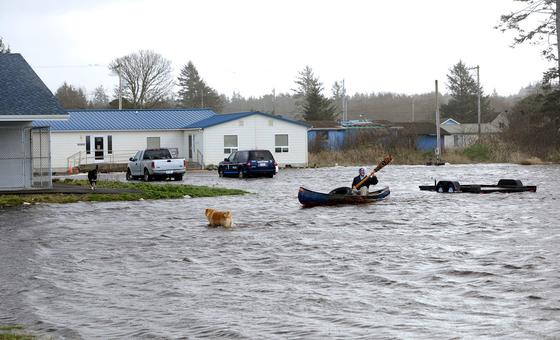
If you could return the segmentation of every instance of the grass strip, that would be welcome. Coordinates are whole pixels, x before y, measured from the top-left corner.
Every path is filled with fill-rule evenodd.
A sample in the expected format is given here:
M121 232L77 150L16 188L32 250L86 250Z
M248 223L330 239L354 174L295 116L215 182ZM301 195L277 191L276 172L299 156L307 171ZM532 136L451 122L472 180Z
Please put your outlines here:
M31 204L38 203L73 203L81 201L99 202L122 201L131 201L143 199L147 200L156 199L173 199L182 198L187 195L193 198L204 197L214 197L228 195L241 195L249 193L242 190L210 187L204 186L180 185L166 184L134 183L111 181L100 181L97 188L123 189L134 190L137 192L105 193L97 193L93 192L85 194L64 194L58 193L40 194L0 195L0 207L5 207L22 205L27 203ZM81 186L89 188L88 180L67 180L63 183Z

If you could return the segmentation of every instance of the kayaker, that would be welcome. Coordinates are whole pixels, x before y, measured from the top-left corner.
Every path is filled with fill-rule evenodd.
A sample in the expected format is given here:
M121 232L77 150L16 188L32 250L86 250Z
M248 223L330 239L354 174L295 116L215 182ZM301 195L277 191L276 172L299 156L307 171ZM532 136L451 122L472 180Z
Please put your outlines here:
M368 176L366 174L365 167L364 169L363 167L359 169L359 175L354 178L352 184L352 190L354 194L365 195L369 194L368 193L369 187L371 185L376 185L378 182L375 171L374 171ZM362 181L362 180L367 177L369 178L360 186L361 187L355 188L356 185Z

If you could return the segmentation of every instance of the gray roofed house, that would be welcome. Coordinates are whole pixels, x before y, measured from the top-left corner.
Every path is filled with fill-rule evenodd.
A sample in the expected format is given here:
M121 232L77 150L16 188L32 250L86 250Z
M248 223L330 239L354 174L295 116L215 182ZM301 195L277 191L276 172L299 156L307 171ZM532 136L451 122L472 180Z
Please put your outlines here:
M63 120L69 116L51 92L20 54L14 53L0 54L0 174L0 189L19 189L39 187L43 188L52 186L50 163L50 143L48 127L33 127L32 122L37 119L46 120Z
M449 149L458 148L465 148L475 143L478 139L478 129L479 127L477 123L462 123L448 119L441 124L442 131L447 132L444 143L445 147ZM508 112L502 112L493 118L493 120L489 122L484 122L480 124L480 133L484 136L496 135L501 133L509 124Z

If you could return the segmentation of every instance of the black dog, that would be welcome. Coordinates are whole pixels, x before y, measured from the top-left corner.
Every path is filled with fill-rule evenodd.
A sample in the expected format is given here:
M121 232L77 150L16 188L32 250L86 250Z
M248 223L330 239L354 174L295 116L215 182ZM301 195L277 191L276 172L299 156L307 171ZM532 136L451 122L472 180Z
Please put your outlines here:
M88 171L88 179L92 190L95 190L96 186L97 179L98 173L98 166L97 164L94 170Z

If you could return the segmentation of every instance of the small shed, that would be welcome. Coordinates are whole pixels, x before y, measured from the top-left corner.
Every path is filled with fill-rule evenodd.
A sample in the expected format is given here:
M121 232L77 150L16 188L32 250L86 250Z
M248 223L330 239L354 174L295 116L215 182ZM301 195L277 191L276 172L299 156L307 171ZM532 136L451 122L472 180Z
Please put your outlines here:
M405 143L409 147L413 147L418 150L423 151L434 151L436 148L437 135L436 124L429 122L408 122L404 123L395 123L391 128L396 137ZM444 146L444 137L450 134L446 131L440 128L440 145ZM443 152L444 147L442 149Z
M308 122L311 126L308 131L309 151L316 151L325 149L332 150L336 150L340 149L344 146L346 135L346 128L333 121L310 121Z
M67 119L67 114L58 101L21 55L16 53L0 54L0 189L7 190L16 189L48 188L52 186L51 173L50 142L50 131L48 126L40 125L33 126L32 122L37 120L50 121L57 121Z

